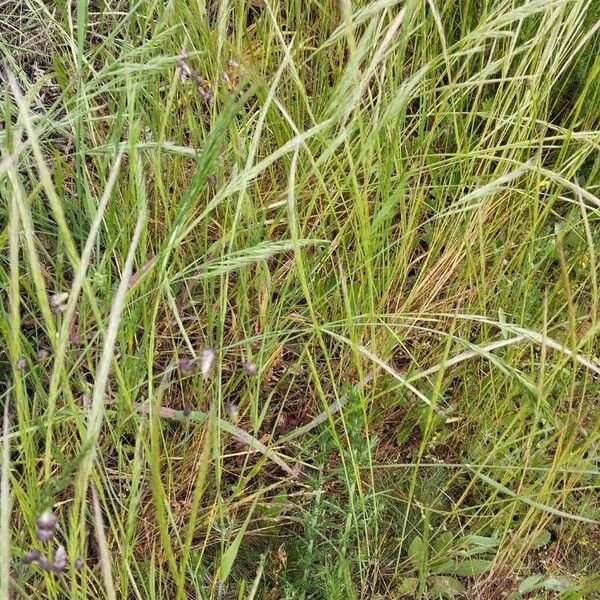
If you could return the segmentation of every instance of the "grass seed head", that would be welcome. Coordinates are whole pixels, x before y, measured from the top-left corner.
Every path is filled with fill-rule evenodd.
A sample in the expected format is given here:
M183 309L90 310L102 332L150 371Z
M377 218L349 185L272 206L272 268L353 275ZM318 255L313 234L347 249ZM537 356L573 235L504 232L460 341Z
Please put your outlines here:
M230 401L226 403L226 411L230 419L236 424L239 420L239 413L237 405L234 402Z
M27 552L23 555L22 560L23 564L27 565L37 561L39 560L41 556L39 551L35 550L32 550Z
M179 74L182 81L186 81L191 75L191 70L187 62L188 56L187 52L182 51L177 58L177 70Z
M57 516L50 510L45 510L38 518L36 524L38 529L47 530L51 531L56 527L58 520Z
M67 564L67 555L64 546L59 545L55 551L54 560L54 566L57 571L62 571L66 568Z
M182 357L179 362L179 367L180 371L184 374L188 374L192 372L194 368L192 361L187 357Z
M44 348L42 348L37 351L36 356L36 362L41 363L45 361L47 359L48 355L48 350Z
M38 528L36 531L36 534L39 540L44 543L50 541L54 536L54 531L51 529L42 529Z
M39 556L38 561L39 566L44 570L51 572L55 570L54 565L47 557L42 555L43 556Z
M244 361L243 366L244 370L246 371L248 375L253 376L257 375L258 371L258 367L255 363L248 361Z
M209 347L202 350L201 355L201 364L200 362L201 373L203 377L207 377L211 370L215 359L215 351Z
M67 303L69 295L68 292L54 293L50 298L50 305L54 313L61 313L65 311L67 307Z

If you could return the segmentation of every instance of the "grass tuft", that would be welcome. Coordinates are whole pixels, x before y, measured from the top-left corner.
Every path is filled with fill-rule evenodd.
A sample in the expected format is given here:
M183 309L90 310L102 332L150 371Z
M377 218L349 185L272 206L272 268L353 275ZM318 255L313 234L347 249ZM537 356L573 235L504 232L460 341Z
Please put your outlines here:
M600 375L598 261L600 250L599 9L589 0L390 0L329 2L107 0L103 2L0 0L0 45L3 89L0 125L0 318L0 407L3 413L0 510L0 598L282 599L599 597L600 547Z

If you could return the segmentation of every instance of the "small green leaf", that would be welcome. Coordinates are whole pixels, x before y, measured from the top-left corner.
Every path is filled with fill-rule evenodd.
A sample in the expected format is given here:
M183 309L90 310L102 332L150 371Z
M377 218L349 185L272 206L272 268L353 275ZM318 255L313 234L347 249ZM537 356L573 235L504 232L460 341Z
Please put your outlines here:
M546 575L537 574L528 577L522 581L518 588L518 592L522 594L528 593L537 589L541 588Z
M536 549L544 546L550 542L551 538L551 534L548 530L543 530L535 539L531 545L531 549Z
M452 560L448 560L438 564L433 564L430 568L430 573L435 574L451 574L455 572L456 567L456 563Z
M465 588L461 581L453 577L445 576L438 576L430 578L431 587L429 591L430 598L453 598L466 592Z
M548 577L543 583L544 589L552 591L562 592L573 591L578 588L578 582L574 578L567 576Z
M470 546L471 545L477 546L483 548L490 549L494 548L499 545L500 541L496 538L476 535L469 535L462 537L459 543L461 546L466 545Z
M395 590L395 594L396 594L398 598L407 597L407 596L414 597L417 591L419 583L419 579L415 577L400 578L399 584Z
M435 538L432 543L433 550L435 555L440 555L449 549L452 543L453 539L453 535L450 531L446 531L440 535Z
M491 550L481 547L476 546L466 549L458 550L456 554L462 557L468 558L479 555L485 554L488 558Z
M417 569L421 565L425 550L423 540L417 535L412 541L410 545L408 550L408 554L409 558L415 567Z
M494 561L482 559L470 559L457 564L453 574L463 576L475 576L488 572Z

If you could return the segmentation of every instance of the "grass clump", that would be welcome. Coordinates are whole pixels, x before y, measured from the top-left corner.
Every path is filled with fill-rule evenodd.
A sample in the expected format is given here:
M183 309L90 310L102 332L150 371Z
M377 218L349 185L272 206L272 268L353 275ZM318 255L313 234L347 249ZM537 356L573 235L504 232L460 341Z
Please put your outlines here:
M3 597L136 598L594 598L600 592L599 415L600 377L598 261L600 208L598 10L587 0L313 2L61 1L18 0L0 10L3 89L0 168L1 404L4 417L0 487L0 593ZM37 539L36 522L48 513L57 516L49 540Z

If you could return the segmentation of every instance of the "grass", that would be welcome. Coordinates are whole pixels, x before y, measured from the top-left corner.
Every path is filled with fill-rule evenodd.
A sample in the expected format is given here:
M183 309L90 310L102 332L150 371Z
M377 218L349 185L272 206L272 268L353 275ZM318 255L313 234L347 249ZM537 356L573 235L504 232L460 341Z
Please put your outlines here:
M600 252L600 11L588 0L379 0L372 2L149 0L86 2L5 0L0 3L0 49L4 57L0 151L0 336L0 403L3 414L0 491L1 598L268 599L451 598L600 598L600 376L598 256ZM45 543L36 538L36 519L49 507L60 517L53 538ZM68 566L54 569L21 559L32 550L52 559L59 544L67 550Z

